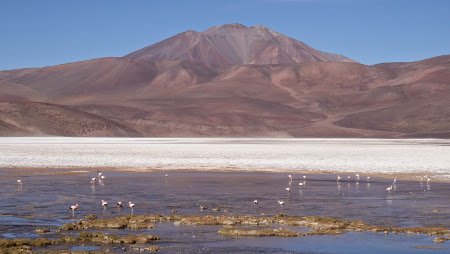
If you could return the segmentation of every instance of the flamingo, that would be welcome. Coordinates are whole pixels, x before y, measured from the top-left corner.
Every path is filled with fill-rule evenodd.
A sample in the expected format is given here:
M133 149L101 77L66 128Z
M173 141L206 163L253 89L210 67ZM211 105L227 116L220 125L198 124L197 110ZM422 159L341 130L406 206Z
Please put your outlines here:
M297 185L302 186L305 184L303 182L298 182L300 183Z
M390 192L393 188L393 186L391 185L385 189L387 190L385 191L389 191Z
M92 178L91 179L91 184L95 184L95 183L97 179L98 178L94 177Z
M358 174L354 175L356 176L358 183L360 179L360 175Z
M101 204L105 209L108 205L108 204L105 200L101 200Z
M301 176L304 178L302 179L306 179L306 175Z
M165 177L168 177L168 174L165 174Z
M121 201L119 201L116 203L118 208L121 209L123 209L123 202Z
M347 177L348 181L349 183L351 179L351 176L349 176Z
M337 178L337 182L338 182L342 179L341 178L338 174Z
M286 189L287 192L290 192L290 188L288 186Z
M72 215L74 218L75 210L77 210L79 207L79 205L77 204L73 205L72 205L67 209L72 211Z
M101 174L100 179L102 179L102 180L106 178L103 174L102 176Z
M278 204L281 206L283 206L285 202L280 200L278 200Z
M70 210L74 211L77 210L79 208L79 204L74 204L76 205L72 205L67 209Z
M134 210L135 204L130 201L128 203L129 208L131 208L131 214L135 213L134 212Z
M253 202L254 204L258 204L258 200L256 198Z
M367 176L366 180L367 178L367 182L370 182L371 177L369 176Z
M20 179L18 179L17 182L19 185L22 185L22 180Z
M289 174L288 177L291 182L292 180L292 175Z

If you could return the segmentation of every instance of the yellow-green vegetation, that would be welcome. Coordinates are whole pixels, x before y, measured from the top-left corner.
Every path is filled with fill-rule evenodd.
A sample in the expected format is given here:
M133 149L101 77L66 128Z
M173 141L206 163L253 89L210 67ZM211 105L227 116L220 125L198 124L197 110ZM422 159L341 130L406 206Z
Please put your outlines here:
M28 239L0 239L0 254L26 254L33 253L32 251L32 247L39 247L48 246L54 244L55 244L59 241L55 240L52 240L44 238Z
M438 237L437 236L434 240L434 242L439 243L443 243L450 240L450 234L448 234Z
M218 233L226 236L239 237L267 237L271 236L272 237L295 237L299 236L299 233L288 229L282 228L244 228L228 227L224 227L218 231Z
M140 215L134 216L130 215L124 216L119 216L114 218L106 219L99 219L93 215L88 215L83 219L76 223L72 223L64 225L59 229L64 230L71 230L94 229L123 229L127 228L132 229L149 229L155 227L154 223L157 222L167 220L167 218L162 219L163 217L158 215L154 215L144 216Z
M173 221L175 225L212 225L235 226L266 226L275 225L296 226L310 228L306 235L321 235L338 234L352 231L356 232L365 231L392 233L423 234L438 236L443 236L450 233L450 229L435 227L423 227L407 228L378 226L370 225L358 220L348 220L336 218L315 216L291 216L283 214L272 216L228 215L170 215L166 216L160 215L132 215L122 216L106 219L98 219L92 216L83 219L78 222L64 225L59 229L64 230L104 229L123 229L127 228L136 229L155 228L155 223L162 222Z
M35 229L35 232L38 234L42 234L49 233L51 230L47 228L39 228Z
M120 236L105 234L97 232L80 232L79 236L76 237L72 236L63 236L59 239L61 243L81 243L104 244L143 244L152 242L161 239L157 236L151 235L132 235Z
M109 235L97 232L80 232L78 236L66 235L62 235L57 239L48 239L44 238L30 239L0 239L0 254L13 253L32 253L32 247L40 247L54 245L77 245L83 243L102 245L107 244L147 244L160 239L158 236L141 234L139 235L125 235L123 236ZM154 246L149 247L147 246L142 248L147 251L147 249L159 249L158 247Z

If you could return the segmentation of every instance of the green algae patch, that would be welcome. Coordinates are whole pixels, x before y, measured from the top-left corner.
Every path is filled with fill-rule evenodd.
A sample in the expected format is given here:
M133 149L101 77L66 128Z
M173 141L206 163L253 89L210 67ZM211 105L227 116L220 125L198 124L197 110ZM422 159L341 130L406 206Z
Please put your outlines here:
M157 236L151 235L134 235L118 236L100 233L101 232L81 232L78 237L68 236L61 238L63 242L68 243L82 243L105 244L144 244L161 239Z
M450 232L449 234L443 235L439 237L436 237L434 240L435 243L443 243L447 241L450 241Z
M96 216L90 215L77 222L66 224L60 227L60 230L70 231L71 230L99 229L126 229L124 228L133 229L150 229L155 227L155 222L160 222L174 220L179 219L178 216L172 216L150 215L132 215L120 216L112 218L104 219L98 219Z
M32 251L32 247L40 247L49 246L57 243L59 241L44 238L40 238L32 239L24 238L26 239L0 239L0 254L24 254L33 253Z
M34 239L24 238L22 239L0 239L0 247L2 248L6 247L4 248L23 246L38 246L36 247L42 246L46 246L54 244L59 241L56 240L52 240L44 238L36 238Z
M219 234L227 236L236 237L298 237L299 233L288 229L282 228L244 228L228 227L224 227L218 231Z
M158 246L134 246L131 248L133 251L140 252L156 252L160 251L161 248Z
M128 244L132 245L137 244L147 244L161 239L158 236L146 234L130 235L119 236L106 234L98 232L80 232L78 236L63 235L56 239L39 238L33 239L0 239L0 254L19 253L32 253L32 247L40 247L64 245L76 245L86 243L98 245L121 244ZM153 249L157 249L157 247L153 245Z
M22 246L8 247L0 247L0 254L31 254L33 253L31 247L26 245Z
M35 231L37 234L45 234L51 232L51 230L47 228L36 228Z

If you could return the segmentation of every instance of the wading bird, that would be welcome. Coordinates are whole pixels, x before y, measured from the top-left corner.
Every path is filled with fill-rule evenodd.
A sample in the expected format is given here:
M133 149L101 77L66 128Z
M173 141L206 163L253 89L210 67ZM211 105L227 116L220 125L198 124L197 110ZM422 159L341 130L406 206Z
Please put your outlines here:
M108 205L108 204L105 200L101 200L101 204L105 209Z
M287 192L290 192L290 188L288 186L286 189Z
M134 210L135 204L130 201L128 203L129 208L131 208L131 214L135 213L134 212Z
M389 191L390 192L393 188L392 184L391 186L387 187L386 190L387 191Z
M341 178L338 174L337 178L337 182L338 182L342 179Z
M258 200L255 199L253 202L254 204L258 204Z
M91 177L91 184L95 184L95 183L97 179L98 178L93 177L92 179Z
M278 200L278 204L281 206L283 206L285 202L280 200Z
M72 215L73 217L75 213L75 209L76 210L80 207L78 206L80 205L76 204L71 206L67 209L72 211Z
M74 204L76 205L72 205L67 209L70 210L74 211L77 210L79 208L79 204Z
M122 201L118 201L116 204L119 209L123 209L123 202Z

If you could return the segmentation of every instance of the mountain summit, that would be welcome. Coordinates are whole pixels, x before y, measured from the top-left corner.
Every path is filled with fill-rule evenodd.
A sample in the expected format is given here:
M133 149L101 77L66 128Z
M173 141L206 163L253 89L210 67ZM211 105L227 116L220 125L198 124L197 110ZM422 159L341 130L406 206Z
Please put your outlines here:
M181 33L162 41L139 50L124 57L136 60L154 61L169 60L188 60L202 63L210 67L227 67L235 65L252 64L292 64L297 63L304 64L316 62L354 62L353 60L340 55L327 53L319 51L301 42L277 32L263 26L254 26L248 27L241 24L227 24L225 25L212 27L203 32L197 32L192 30Z

